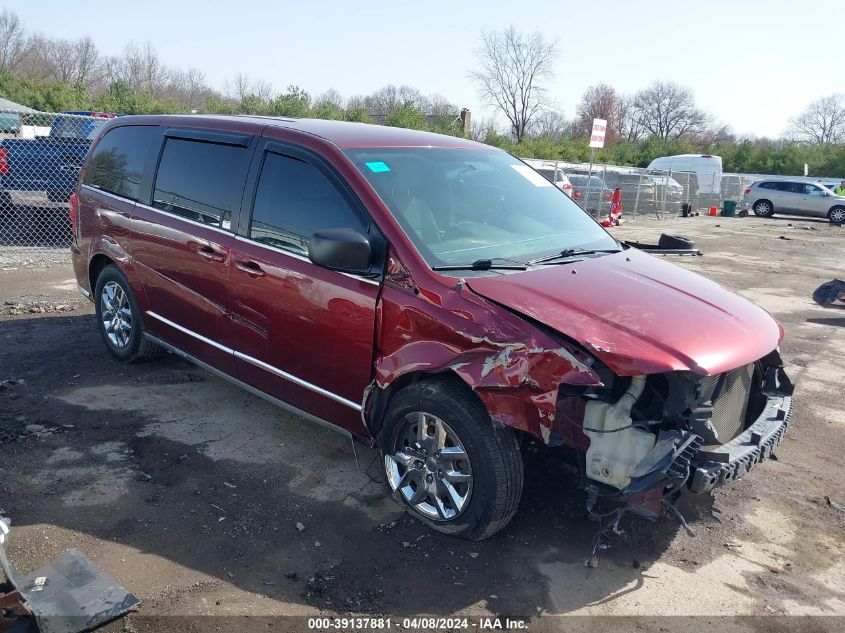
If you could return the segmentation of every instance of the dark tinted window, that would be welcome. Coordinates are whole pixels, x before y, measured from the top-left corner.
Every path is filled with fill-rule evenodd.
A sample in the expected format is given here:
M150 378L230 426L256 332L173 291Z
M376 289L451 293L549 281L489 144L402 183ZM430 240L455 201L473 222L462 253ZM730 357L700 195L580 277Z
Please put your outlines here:
M801 194L805 193L805 188L803 183L791 182L780 182L776 184L776 189L780 191L792 193L797 193Z
M159 128L154 126L122 126L107 132L97 145L88 163L84 180L84 184L136 201L137 199L141 180L153 142L158 138Z
M776 184L778 183L770 182L764 182L759 185L759 188L766 189L776 189Z
M173 138L167 138L156 178L152 206L188 219L220 228L231 230L231 218L240 205L249 158L248 149L244 147Z
M250 231L250 238L270 245L306 253L311 236L319 230L330 228L354 228L366 233L366 226L326 176L313 165L293 158L272 153L267 153L257 187Z

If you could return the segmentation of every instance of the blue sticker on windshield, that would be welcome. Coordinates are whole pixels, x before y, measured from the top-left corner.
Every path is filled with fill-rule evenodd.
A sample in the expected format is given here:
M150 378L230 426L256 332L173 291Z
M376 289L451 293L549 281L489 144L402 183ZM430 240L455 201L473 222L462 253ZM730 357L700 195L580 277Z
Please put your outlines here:
M365 164L372 172L376 173L387 172L391 171L390 167L381 161L375 161L373 162L366 162Z

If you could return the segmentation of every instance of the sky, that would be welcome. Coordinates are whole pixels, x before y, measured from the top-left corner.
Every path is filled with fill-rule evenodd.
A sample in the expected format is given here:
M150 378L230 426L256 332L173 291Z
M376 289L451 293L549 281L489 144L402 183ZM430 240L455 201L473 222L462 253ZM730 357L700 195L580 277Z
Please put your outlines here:
M559 42L555 76L547 89L557 109L570 118L585 88L601 81L630 94L658 79L673 81L693 89L698 104L741 135L777 137L787 128L789 119L815 99L845 90L845 55L842 51L842 0L807 0L802 3L783 0L686 0L522 1L480 0L411 2L291 1L146 0L136 3L83 3L54 0L0 0L0 7L16 11L29 31L66 39L90 35L104 55L119 54L128 41L151 42L167 65L199 68L218 90L239 71L271 82L278 91L293 83L316 95L333 88L345 96L368 93L388 84L410 84L425 93L439 93L458 106L471 108L475 121L493 116L467 75L476 65L481 30L512 26L521 31L538 31Z

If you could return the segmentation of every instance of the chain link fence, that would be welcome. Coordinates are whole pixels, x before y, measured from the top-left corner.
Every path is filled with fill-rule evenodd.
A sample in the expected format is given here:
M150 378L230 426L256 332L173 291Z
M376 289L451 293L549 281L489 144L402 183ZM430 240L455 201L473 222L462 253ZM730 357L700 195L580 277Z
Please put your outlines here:
M112 116L104 114L61 114L36 112L23 107L19 110L0 110L0 267L7 267L43 263L68 261L71 238L68 203L90 143L101 127Z
M757 178L745 179L735 174L701 176L693 172L676 172L603 164L576 163L535 159L524 159L567 193L580 206L596 217L607 215L613 192L618 186L621 194L623 209L628 220L643 215L678 215L686 204L692 212L704 210L712 206L721 206L725 199L741 200L748 179L748 184ZM725 186L726 179L734 184L729 187Z

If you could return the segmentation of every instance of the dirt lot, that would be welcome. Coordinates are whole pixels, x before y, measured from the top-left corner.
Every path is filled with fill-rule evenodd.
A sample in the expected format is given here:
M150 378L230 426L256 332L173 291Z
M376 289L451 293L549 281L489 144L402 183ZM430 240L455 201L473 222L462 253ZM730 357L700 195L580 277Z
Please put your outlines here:
M713 513L695 518L693 538L674 522L628 521L594 569L587 567L595 525L586 518L583 495L566 474L540 458L529 461L526 489L517 517L505 531L481 544L455 540L432 533L399 511L382 495L375 452L358 447L359 469L347 439L292 416L173 357L126 367L110 359L96 330L91 307L77 292L69 265L0 269L0 379L17 381L0 389L0 513L14 519L9 555L21 570L33 569L68 547L79 547L144 601L139 614L108 626L108 630L146 630L144 615L192 615L427 614L481 616L500 613L529 619L532 630L560 620L551 615L701 615L815 615L806 630L841 630L845 613L845 440L844 388L845 303L825 310L809 299L815 286L842 273L845 229L805 219L700 218L634 221L614 231L621 239L655 239L662 230L691 236L706 255L674 261L731 287L776 315L787 331L782 351L797 390L792 425L777 457L716 494ZM791 625L777 618L741 620L739 627L757 630ZM630 628L666 627L668 623L645 618Z

